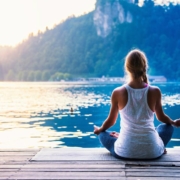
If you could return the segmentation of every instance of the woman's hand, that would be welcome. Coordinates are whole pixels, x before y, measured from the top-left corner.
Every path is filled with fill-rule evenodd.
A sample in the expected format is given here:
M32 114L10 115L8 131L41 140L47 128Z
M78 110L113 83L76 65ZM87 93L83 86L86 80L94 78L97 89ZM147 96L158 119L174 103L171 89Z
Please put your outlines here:
M96 135L100 134L101 131L102 133L102 129L99 127L95 125L94 126L94 134L98 134Z
M116 138L120 137L119 136L119 133L113 131L113 132L110 133L110 136L112 136Z
M177 127L180 127L180 119L178 119L174 121L173 125Z

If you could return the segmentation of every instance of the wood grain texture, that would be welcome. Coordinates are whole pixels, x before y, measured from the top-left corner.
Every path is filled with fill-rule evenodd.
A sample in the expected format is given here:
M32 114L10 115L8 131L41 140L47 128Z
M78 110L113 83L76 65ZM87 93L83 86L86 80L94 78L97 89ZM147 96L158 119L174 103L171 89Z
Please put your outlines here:
M32 180L39 179L73 179L71 180L80 179L100 179L102 180L107 179L114 180L112 179L129 180L175 180L180 179L180 151L172 149L168 149L168 154L164 155L163 157L156 160L149 160L145 161L141 160L132 160L116 159L110 155L110 154L107 150L100 148L59 148L53 149L22 150L0 150L0 180L5 179L9 179L13 180L18 179L25 179L23 180L32 179Z

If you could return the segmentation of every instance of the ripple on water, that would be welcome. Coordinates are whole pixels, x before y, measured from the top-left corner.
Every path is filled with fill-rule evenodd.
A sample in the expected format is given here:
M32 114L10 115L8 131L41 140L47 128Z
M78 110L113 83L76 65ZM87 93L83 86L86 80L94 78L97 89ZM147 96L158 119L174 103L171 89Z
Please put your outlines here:
M0 83L0 137L7 137L5 138L0 138L0 147L5 148L10 148L14 147L23 148L59 147L66 147L70 145L83 147L88 145L88 147L96 147L98 142L97 137L93 133L93 124L100 125L108 114L110 103L110 96L112 91L117 85L95 85L91 84L85 85L51 83ZM167 84L166 86L162 86L163 90L162 103L165 108L171 112L169 107L180 105L180 86L171 85L170 88ZM173 143L179 143L180 135L176 131L176 137L173 137L172 142ZM177 144L172 144L175 148Z

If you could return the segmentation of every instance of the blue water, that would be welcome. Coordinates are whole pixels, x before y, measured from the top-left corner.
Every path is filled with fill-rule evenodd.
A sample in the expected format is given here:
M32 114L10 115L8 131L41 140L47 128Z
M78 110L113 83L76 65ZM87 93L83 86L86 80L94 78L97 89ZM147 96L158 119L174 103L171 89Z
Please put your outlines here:
M100 126L104 120L108 116L110 105L110 97L113 89L121 85L122 84L114 84L72 83L49 83L0 83L0 148L31 148L54 147L99 147L101 146L97 138L93 133L93 124ZM162 97L163 109L171 118L175 119L180 118L180 83L167 83L163 84L156 84L161 90L163 95ZM180 129L176 128L172 140L167 146L176 148L180 147ZM119 131L120 118L118 117L116 124L109 130ZM157 126L160 122L155 119L155 126ZM73 109L73 113L69 112L72 107Z

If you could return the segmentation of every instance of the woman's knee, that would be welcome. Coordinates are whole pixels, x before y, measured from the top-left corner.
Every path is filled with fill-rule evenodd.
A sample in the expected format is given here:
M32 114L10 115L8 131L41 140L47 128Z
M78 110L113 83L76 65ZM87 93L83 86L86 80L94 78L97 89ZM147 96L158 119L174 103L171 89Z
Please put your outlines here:
M167 127L169 131L173 134L174 130L174 127L170 124L166 124Z
M98 137L102 145L103 144L104 146L105 140L106 142L109 136L109 133L105 131L102 132L101 131L99 135L98 133Z
M98 134L98 138L101 139L107 138L109 135L110 134L106 131L102 131L104 132L100 132L100 134Z
M110 151L112 151L112 148L114 148L114 144L117 139L111 136L110 133L111 132L106 131L105 132L101 132L98 136L99 140L104 147L105 147Z
M164 144L164 146L166 146L170 140L173 134L174 128L172 125L168 124L162 124L158 126L157 129L156 129Z
M160 124L157 128L158 131L163 132L167 132L173 134L174 130L174 127L170 124Z

